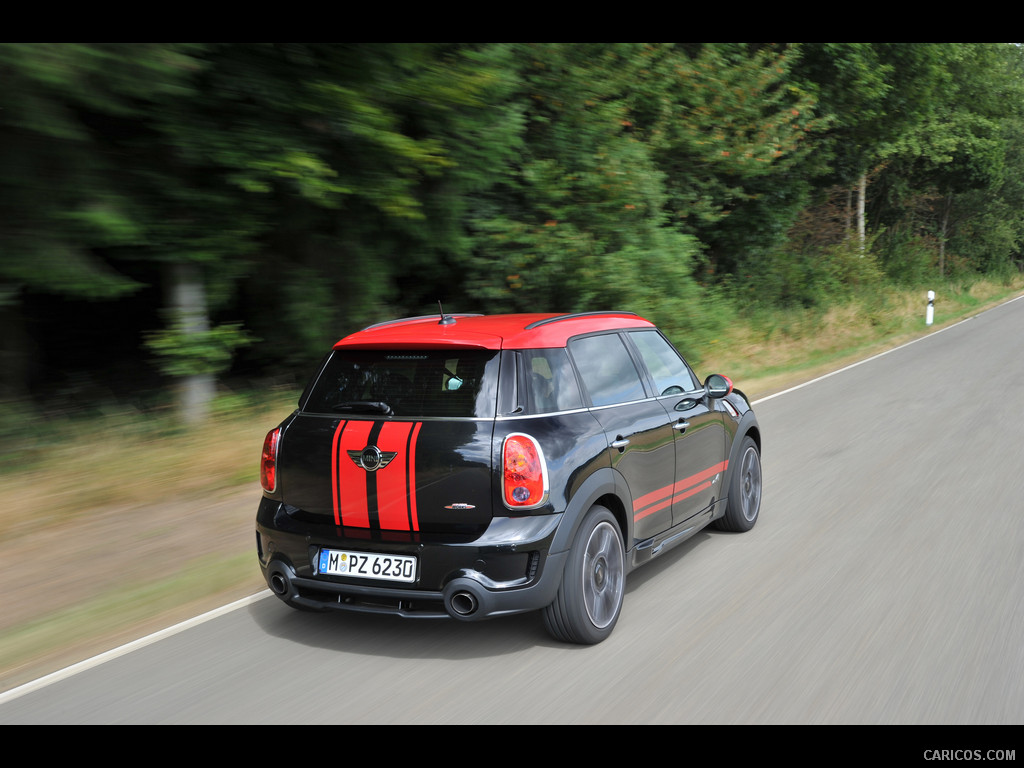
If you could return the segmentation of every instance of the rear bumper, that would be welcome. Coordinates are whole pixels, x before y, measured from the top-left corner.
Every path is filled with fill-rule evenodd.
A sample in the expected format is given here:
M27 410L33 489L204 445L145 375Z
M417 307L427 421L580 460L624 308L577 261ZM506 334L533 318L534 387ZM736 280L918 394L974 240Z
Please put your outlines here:
M295 519L281 503L264 497L257 513L256 527L259 562L268 586L281 599L296 608L321 611L334 610L391 614L411 618L454 618L468 621L540 609L554 601L568 552L553 553L549 550L562 515L494 519L481 536L447 536L340 529L331 524L313 524ZM315 567L321 547L417 557L417 578L410 584L319 574Z

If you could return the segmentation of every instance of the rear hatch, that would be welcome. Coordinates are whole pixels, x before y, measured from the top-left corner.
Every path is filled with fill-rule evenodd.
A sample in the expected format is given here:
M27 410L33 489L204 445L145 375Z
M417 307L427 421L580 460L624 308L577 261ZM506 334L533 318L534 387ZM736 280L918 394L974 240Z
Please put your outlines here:
M497 394L498 354L491 349L433 349L389 350L337 349L322 368L303 403L282 434L278 462L279 480L283 501L308 519L362 531L442 533L476 533L486 528L492 516L492 436Z

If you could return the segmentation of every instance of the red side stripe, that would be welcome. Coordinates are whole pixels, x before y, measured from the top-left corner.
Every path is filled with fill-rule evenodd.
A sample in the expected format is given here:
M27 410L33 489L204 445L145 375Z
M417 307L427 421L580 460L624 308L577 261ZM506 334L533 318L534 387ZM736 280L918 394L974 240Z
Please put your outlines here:
M723 461L702 472L676 482L673 488L673 493L678 494L682 491L692 488L695 485L709 479L722 472L724 472L728 465L728 461ZM683 497L693 494L687 493Z
M646 515L661 508L671 501L671 496L673 492L673 486L666 486L664 487L634 499L634 512L641 509L658 502L662 502L648 512L643 513Z
M687 498L711 487L712 482L709 480L695 487L688 489L685 493L676 494L672 499L673 503Z
M723 461L705 470L683 479L670 486L666 486L644 495L634 500L634 521L639 520L662 509L673 503L687 498L711 487L711 479L720 472L724 472L728 465L728 461Z
M674 500L670 497L639 511L640 507L638 507L636 501L634 504L634 520L637 521L670 505Z

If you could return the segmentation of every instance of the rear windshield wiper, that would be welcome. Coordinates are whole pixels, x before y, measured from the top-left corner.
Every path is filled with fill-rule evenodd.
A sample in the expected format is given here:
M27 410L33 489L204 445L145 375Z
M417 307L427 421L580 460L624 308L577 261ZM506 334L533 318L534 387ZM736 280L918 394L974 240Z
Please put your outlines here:
M332 410L336 412L347 411L363 413L378 413L382 415L392 415L393 411L387 403L379 401L347 401L333 405Z

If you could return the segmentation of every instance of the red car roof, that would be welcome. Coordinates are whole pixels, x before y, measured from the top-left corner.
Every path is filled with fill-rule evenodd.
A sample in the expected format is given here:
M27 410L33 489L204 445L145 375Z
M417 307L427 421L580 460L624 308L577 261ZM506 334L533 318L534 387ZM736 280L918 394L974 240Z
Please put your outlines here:
M494 349L516 349L564 347L570 337L589 332L627 328L654 328L653 324L634 314L626 312L596 312L576 314L533 313L498 315L463 315L445 316L450 322L442 322L440 315L392 321L375 325L345 337L335 344L335 348L356 347L407 348L449 346Z

